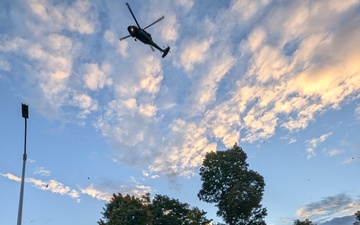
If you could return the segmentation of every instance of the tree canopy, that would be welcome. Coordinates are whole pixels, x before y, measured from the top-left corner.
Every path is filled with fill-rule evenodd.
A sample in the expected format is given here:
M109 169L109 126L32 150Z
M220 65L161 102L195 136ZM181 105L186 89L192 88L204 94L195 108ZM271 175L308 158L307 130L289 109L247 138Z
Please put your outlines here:
M355 213L355 217L356 221L355 220L354 225L360 225L360 211L358 211Z
M215 203L218 208L217 215L223 218L225 222L231 225L265 225L264 217L267 215L267 210L260 203L262 199L265 185L264 178L258 173L248 168L248 164L246 163L247 155L236 143L233 148L223 151L211 152L206 155L201 168L200 169L200 174L202 182L202 187L198 194L200 200L210 203Z
M104 218L97 222L100 225L131 225L135 224L140 225L166 225L170 224L175 225L205 225L212 222L205 217L206 212L202 211L195 207L191 208L189 204L180 202L179 200L171 198L165 195L155 195L152 201L150 199L150 194L146 194L140 198L128 195L124 196L120 194L114 194L110 202L103 208L104 212L102 214Z
M127 195L123 196L120 192L119 194L113 194L111 201L107 204L105 208L103 208L104 212L102 213L104 220L100 219L98 223L100 225L130 225L134 224L143 225L147 225L151 218L149 214L148 208L149 200L144 195L142 199Z
M312 221L308 219L303 220L305 221L296 220L294 221L294 225L317 225L313 223L312 222Z

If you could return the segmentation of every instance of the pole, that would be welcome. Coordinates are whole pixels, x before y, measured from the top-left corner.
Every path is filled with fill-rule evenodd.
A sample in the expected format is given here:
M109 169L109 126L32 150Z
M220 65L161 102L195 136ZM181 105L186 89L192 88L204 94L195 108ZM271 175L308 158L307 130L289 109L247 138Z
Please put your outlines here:
M21 225L22 223L22 217L23 199L24 191L25 173L26 162L27 158L26 149L27 131L27 127L28 111L28 105L24 104L22 104L22 117L23 117L25 121L25 125L24 144L23 163L22 171L21 186L20 192L19 207L18 212L17 225Z

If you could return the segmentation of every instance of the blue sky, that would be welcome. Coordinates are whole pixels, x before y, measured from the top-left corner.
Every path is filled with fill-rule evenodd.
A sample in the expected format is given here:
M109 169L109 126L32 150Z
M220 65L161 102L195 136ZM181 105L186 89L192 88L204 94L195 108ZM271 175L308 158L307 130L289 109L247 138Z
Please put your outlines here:
M29 104L28 137L28 154L23 215L23 224L95 224L101 217L102 208L114 192L139 196L144 193L167 195L207 211L208 217L218 221L215 206L197 200L196 195L201 185L198 171L206 152L232 147L236 141L247 153L250 167L264 176L266 185L263 202L268 211L267 224L292 224L292 220L309 218L320 224L344 224L360 207L360 139L360 3L356 0L281 1L263 0L219 1L131 1L130 4L140 24L146 26L163 15L165 19L147 30L159 46L171 46L171 51L165 59L145 45L130 38L121 42L117 39L127 35L127 26L135 24L123 0L98 1L3 0L0 4L0 100L2 106L0 112L0 208L1 224L16 224L20 187L24 131L24 121L21 115L21 102Z

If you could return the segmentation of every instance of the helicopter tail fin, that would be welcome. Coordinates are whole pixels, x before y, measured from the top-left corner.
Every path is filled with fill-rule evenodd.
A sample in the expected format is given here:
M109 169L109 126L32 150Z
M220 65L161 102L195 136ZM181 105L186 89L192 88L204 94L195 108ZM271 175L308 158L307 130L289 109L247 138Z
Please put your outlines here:
M164 58L168 53L170 49L170 47L167 47L163 52L162 58Z

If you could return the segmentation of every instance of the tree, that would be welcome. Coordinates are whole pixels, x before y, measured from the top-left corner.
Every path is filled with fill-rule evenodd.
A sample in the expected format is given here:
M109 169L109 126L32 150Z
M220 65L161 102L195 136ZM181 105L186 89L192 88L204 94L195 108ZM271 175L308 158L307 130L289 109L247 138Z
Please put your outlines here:
M223 218L225 222L231 225L265 225L264 217L267 215L267 210L260 203L262 199L265 185L263 177L255 171L248 169L248 164L246 163L247 155L236 143L233 148L227 150L207 153L200 169L200 174L202 182L202 187L198 194L200 200L210 203L215 203L218 208L217 215Z
M105 221L101 219L98 223L100 225L131 225L135 224L142 225L146 225L150 222L151 218L149 215L148 204L146 201L146 195L142 199L127 195L123 197L120 193L118 194L113 194L111 201L107 204L105 208L103 208L104 212L102 214Z
M355 220L354 225L360 225L360 211L358 211L355 213L355 217L356 221Z
M155 196L152 202L151 209L152 214L154 219L154 225L166 225L170 224L175 225L189 225L206 224L211 222L207 219L205 217L206 212L202 211L195 207L194 208L190 208L189 204L185 203L181 203L178 199L170 199L168 196L156 195Z
M308 219L303 220L305 221L296 220L294 221L294 225L317 225L313 223L312 222L312 221Z
M159 195L155 195L154 199L150 202L150 194L146 194L141 198L131 197L127 195L124 197L120 194L114 196L104 209L103 216L104 220L100 219L98 223L100 225L126 225L130 224L149 225L166 225L170 224L175 225L204 225L208 224L212 221L205 218L205 212L195 207L191 209L189 204L180 202L179 200L170 198L167 196Z

